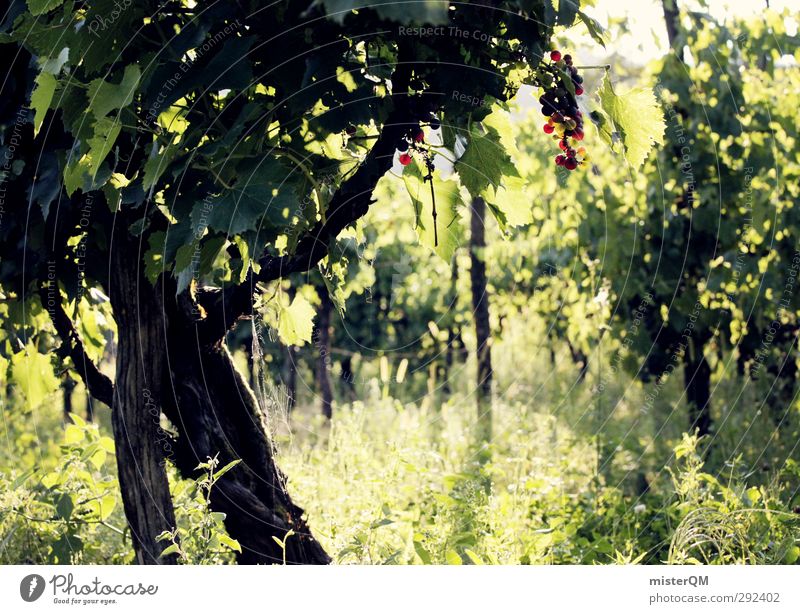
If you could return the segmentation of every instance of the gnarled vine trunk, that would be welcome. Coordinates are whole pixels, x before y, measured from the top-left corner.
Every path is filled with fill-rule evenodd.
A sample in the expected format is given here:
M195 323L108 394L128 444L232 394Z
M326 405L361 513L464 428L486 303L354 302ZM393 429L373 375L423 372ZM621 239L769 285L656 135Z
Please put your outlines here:
M211 508L226 514L226 529L242 545L241 563L327 564L331 559L311 535L299 508L287 493L285 478L277 467L262 411L250 386L236 368L223 339L210 344L198 344L194 323L177 305L172 284L154 287L137 272L126 268L136 260L122 254L112 256L111 299L119 340L112 420L117 451L119 477L125 511L132 532L137 563L176 563L176 556L158 557L166 544L155 541L158 533L175 529L175 520L164 464L165 455L170 457L186 479L198 478L197 465L216 455L222 465L234 460L243 461L216 484L211 497ZM162 410L178 431L177 439L168 438L158 424ZM273 538L285 540L286 553Z
M155 540L161 532L174 530L176 522L164 462L164 440L161 436L160 421L161 387L165 353L164 335L165 319L160 307L159 290L153 288L140 272L138 260L129 256L138 248L126 240L122 232L111 250L109 295L118 329L118 341L112 419L120 486L125 512L130 527L137 564L173 564L177 562L175 555L159 556L166 544Z
M286 539L285 562L296 564L327 564L331 560L311 534L303 518L303 510L293 502L286 489L286 479L275 464L273 450L266 428L265 417L252 390L237 369L223 341L205 346L199 345L192 324L175 317L169 329L169 368L164 372L169 393L164 395L164 412L180 432L174 461L185 477L194 477L197 464L217 455L221 465L240 458L242 462L222 478L212 492L211 503L213 510L226 513L225 523L229 534L240 542L243 551L239 558L240 563L281 563L285 553L272 537L284 540L291 529L293 535Z

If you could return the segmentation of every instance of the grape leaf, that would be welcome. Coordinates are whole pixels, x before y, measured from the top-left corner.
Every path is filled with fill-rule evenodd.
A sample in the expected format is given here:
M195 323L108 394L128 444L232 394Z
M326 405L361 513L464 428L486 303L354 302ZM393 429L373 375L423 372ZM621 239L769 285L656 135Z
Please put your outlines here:
M578 11L578 16L585 25L589 33L593 40L605 48L605 31L600 23L596 20L582 11Z
M63 4L64 0L28 0L27 2L30 13L35 16L41 15Z
M67 493L63 493L57 498L56 505L56 514L62 519L68 521L72 515L75 505L71 495Z
M88 152L76 161L74 160L64 168L65 188L70 195L78 189L86 186L85 182L87 174L90 182L94 182L101 165L105 158L111 151L121 130L121 124L112 118L104 117L95 121L94 126L94 135L86 141L89 147Z
M613 128L612 139L615 132L622 145L625 158L634 168L638 168L645 160L654 143L663 144L665 127L664 116L652 91L647 88L637 88L620 95L615 93L607 74L598 93L602 111Z
M41 70L54 76L59 74L69 58L69 47L64 47L55 58L44 58L40 60Z
M102 79L95 79L88 86L89 109L97 119L105 117L109 112L125 107L133 101L134 94L142 73L137 65L127 65L124 70L123 78L120 84L115 84L107 82Z
M47 111L49 108L53 98L57 84L56 78L51 74L47 72L42 72L35 78L35 86L31 95L31 107L34 111L34 135L38 134Z
M163 258L164 254L164 246L166 238L166 233L162 231L157 231L150 234L149 241L149 249L145 252L144 261L144 273L146 278L154 285L159 275L169 269L172 263L165 263Z
M502 110L496 109L483 120L482 124L473 124L470 128L470 138L463 156L457 161L456 166L462 182L473 197L483 196L487 201L490 209L500 225L505 230L507 226L520 226L532 222L532 209L524 191L525 182L520 176L514 161L519 154L514 136L509 114Z
M578 0L559 0L558 13L558 24L562 27L568 27L572 25L578 12L580 4Z
M495 127L475 123L470 127L469 140L464 155L458 160L455 166L462 183L473 197L478 197L488 185L499 186L504 175L516 175L517 173L505 148L501 142L501 136Z
M59 389L59 382L53 371L49 356L39 353L34 345L30 344L25 348L11 357L11 377L21 391L26 403L27 408L37 408L51 394Z
M270 228L287 227L302 201L298 194L298 178L293 172L275 160L265 160L249 172L229 190L207 202L197 203L191 214L192 222L195 227L205 227L231 234L236 234L250 230L265 232Z
M407 190L415 210L417 234L421 243L433 250L442 258L449 261L455 250L461 243L461 226L459 222L458 206L463 204L459 182L454 179L443 180L438 171L434 171L433 180L435 203L437 215L435 233L433 222L433 204L430 182L423 180L424 170L416 163L407 166L403 176Z
M314 308L299 292L288 306L280 305L278 313L278 334L281 341L287 346L300 345L304 342L312 342L313 322L315 314Z
M231 538L223 533L219 533L217 537L221 543L231 549L240 553L242 552L241 546L239 542L235 539Z
M504 232L507 226L523 226L533 222L533 208L530 199L525 191L526 181L520 177L506 177L499 187L489 186L485 189L483 195Z
M152 148L150 154L144 166L144 173L142 181L143 190L147 191L154 186L176 156L180 149L180 144L171 143L165 147L161 148L157 141L153 141Z

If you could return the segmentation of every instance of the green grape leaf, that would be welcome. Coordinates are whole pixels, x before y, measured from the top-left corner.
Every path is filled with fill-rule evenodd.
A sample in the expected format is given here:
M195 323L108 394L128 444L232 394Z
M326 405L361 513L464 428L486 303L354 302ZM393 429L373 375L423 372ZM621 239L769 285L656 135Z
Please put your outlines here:
M590 112L590 118L602 141L613 148L614 136L613 130L614 128L610 120L602 110L597 109Z
M27 2L30 13L34 16L39 16L52 10L63 4L64 0L28 0Z
M480 123L470 126L470 138L463 156L457 161L456 166L462 182L473 197L483 196L487 201L490 209L503 230L509 226L520 226L532 222L532 208L525 194L525 181L520 177L514 161L519 155L509 114L502 109L496 109Z
M37 135L52 101L57 84L56 78L51 74L47 72L42 72L35 78L35 85L31 95L31 107L34 111L34 135Z
M64 534L56 541L51 544L51 554L59 564L68 564L72 562L74 556L83 551L83 542L81 538L68 532Z
M11 377L21 391L27 408L35 408L41 405L48 396L59 389L59 379L55 376L49 356L39 353L33 344L29 344L26 348L13 355L11 359Z
M60 73L63 67L69 59L69 47L64 47L55 58L44 58L40 60L41 71L56 76Z
M114 119L104 117L96 121L94 125L94 136L88 140L89 150L88 154L91 161L89 168L92 179L96 176L100 166L106 157L111 151L121 130L121 124Z
M530 199L525 191L526 181L520 177L505 177L500 187L489 186L485 189L483 195L501 227L505 231L508 226L518 227L533 223L533 207Z
M637 88L620 95L615 93L607 74L598 93L602 111L611 125L612 147L616 145L617 139L621 142L625 158L635 168L641 166L655 143L664 144L665 125L663 113L652 91L647 88Z
M579 11L580 3L578 0L559 0L558 7L558 24L562 27L568 27L572 25Z
M105 332L101 326L105 321L104 316L98 311L91 308L85 301L78 304L80 316L79 323L79 330L86 352L90 359L97 361L101 360L105 351L106 341Z
M144 172L142 180L142 187L144 191L148 191L155 185L177 155L180 149L180 144L171 143L165 147L159 147L158 143L154 140L150 154L144 166Z
M121 84L115 84L107 82L102 79L95 79L88 85L89 109L97 119L103 118L109 113L114 110L120 109L130 104L133 100L136 88L141 77L141 71L137 65L129 65L125 67Z
M596 20L582 11L578 11L578 16L587 28L588 31L593 40L605 48L605 31L601 24Z
M291 171L275 160L266 160L258 167L257 172L247 174L229 190L207 202L203 201L197 204L190 215L195 228L205 227L230 234L236 234L250 230L258 230L264 232L270 228L285 228L289 226L294 212L302 200L298 195L298 178L291 175Z
M67 493L62 493L58 498L56 504L56 514L63 520L68 521L71 517L75 506L72 497Z
M77 189L88 189L87 185L92 186L102 163L106 157L111 151L121 130L121 124L112 118L103 117L95 121L93 136L87 140L88 152L76 160L74 159L65 167L64 172L65 187L68 194L72 195ZM89 180L88 185L86 181L87 175Z
M301 345L305 342L311 342L313 330L313 321L315 314L314 308L299 292L288 306L280 304L278 308L278 335L282 343L287 346Z
M482 125L475 122L470 128L469 139L465 153L456 163L455 167L458 172L461 182L473 197L479 197L484 189L490 185L497 187L501 185L504 175L514 176L518 175L499 130L487 122Z
M217 537L220 543L237 552L241 553L242 551L240 543L236 540L228 536L223 533L219 533Z
M146 278L154 285L160 275L170 268L171 264L165 263L163 258L166 238L166 233L162 231L151 232L149 239L149 249L145 252L144 259L144 273Z
M215 236L217 237L208 238L203 241L200 254L198 274L202 276L211 272L214 268L214 264L217 259L225 248L227 243L226 237L222 236Z
M417 554L424 564L431 564L432 560L429 552L425 548L420 541L413 541L413 545Z
M104 521L110 517L116 507L117 499L113 493L109 493L100 498L98 513L99 520Z
M415 210L417 234L422 244L433 250L443 259L449 261L455 250L461 243L461 227L459 219L458 207L464 204L459 183L454 179L443 180L437 170L433 175L433 198L431 192L431 183L423 179L423 170L417 162L406 167L403 176L405 184ZM435 232L434 229L433 210L434 200L437 214Z
M234 235L231 239L238 249L240 256L239 262L234 270L234 278L239 283L243 283L246 279L252 263L252 259L250 255L250 245L244 238L239 235Z

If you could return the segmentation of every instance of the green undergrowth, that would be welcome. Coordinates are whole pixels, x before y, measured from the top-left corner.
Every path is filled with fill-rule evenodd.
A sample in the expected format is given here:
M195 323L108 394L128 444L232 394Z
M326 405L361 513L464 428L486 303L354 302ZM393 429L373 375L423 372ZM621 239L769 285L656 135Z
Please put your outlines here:
M799 555L800 517L789 508L799 474L792 461L767 484L753 487L735 464L716 477L705 471L701 443L686 435L675 447L671 465L643 476L608 476L601 473L597 447L591 439L581 438L559 418L522 405L494 404L494 442L487 447L473 443L472 406L447 404L436 410L405 406L390 399L340 408L331 426L298 417L294 436L279 438L279 460L290 478L289 487L307 511L311 527L337 562L359 564L587 564L620 563L794 563ZM646 479L644 492L630 492L627 483Z

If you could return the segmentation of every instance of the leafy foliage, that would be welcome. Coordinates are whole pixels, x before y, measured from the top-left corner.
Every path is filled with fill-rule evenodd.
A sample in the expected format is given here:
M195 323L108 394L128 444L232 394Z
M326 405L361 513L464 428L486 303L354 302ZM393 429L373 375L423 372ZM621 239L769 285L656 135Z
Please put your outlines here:
M609 143L620 142L626 159L633 169L638 169L644 162L654 143L664 144L663 134L665 127L663 115L651 90L640 88L618 95L614 91L607 74L598 93L602 112L597 112L600 136Z
M87 423L74 414L71 423L66 426L61 444L50 449L43 461L21 472L19 466L12 475L0 471L3 493L0 499L0 533L3 537L0 558L5 562L18 562L72 564L101 561L108 562L123 562L130 548L126 540L116 477L113 473L113 440L100 433L97 425ZM31 441L36 446L42 442Z
M204 472L192 483L180 484L176 496L185 498L185 505L181 507L180 526L169 532L165 532L158 536L158 541L170 543L161 552L161 557L176 553L181 562L188 564L218 564L231 562L231 552L241 552L241 545L224 531L225 514L210 510L210 498L212 489L223 476L241 461L236 460L220 468L218 458L209 458L207 462L199 464L196 470Z

